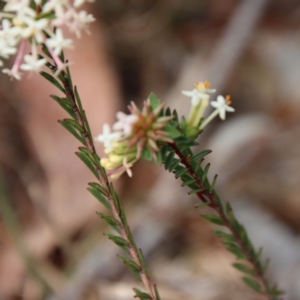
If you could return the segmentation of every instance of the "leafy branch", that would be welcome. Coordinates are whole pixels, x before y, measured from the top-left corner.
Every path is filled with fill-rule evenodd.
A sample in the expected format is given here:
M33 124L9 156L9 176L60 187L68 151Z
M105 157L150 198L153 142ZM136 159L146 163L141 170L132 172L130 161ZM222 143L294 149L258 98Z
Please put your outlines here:
M203 214L203 217L211 223L227 228L229 233L222 230L215 230L215 234L221 238L228 251L232 253L238 261L232 265L244 274L242 279L245 284L269 300L277 300L282 299L283 292L278 289L277 285L271 285L266 278L266 271L269 260L261 264L261 257L262 249L256 250L252 244L245 229L235 217L232 209L229 203L224 206L214 188L217 178L216 174L211 184L207 177L210 165L210 163L202 167L204 157L210 153L210 150L204 150L194 154L190 148L196 144L194 141L195 137L187 138L185 123L184 118L180 123L176 111L174 111L173 127L177 127L177 130L183 133L176 138L174 143L169 143L161 148L161 152L162 162L167 170L174 173L176 178L180 178L182 182L182 186L187 186L191 189L188 194L196 194L201 202L195 206L208 206L215 212L212 214ZM168 115L172 114L168 108L164 114Z
M77 88L73 85L69 68L67 67L65 71L61 71L58 76L52 75L57 73L58 68L54 60L45 46L43 49L45 55L52 59L53 63L46 63L51 73L41 72L41 75L59 89L66 97L59 97L55 95L50 96L71 116L58 122L69 131L83 146L79 147L79 151L75 153L89 169L97 179L97 182L93 182L89 183L88 190L109 210L110 214L100 212L96 213L110 226L119 234L117 235L109 233L104 234L117 245L125 251L127 255L126 257L121 255L119 257L129 269L142 283L146 292L134 288L135 298L142 299L161 300L155 284L153 284L150 278L142 251L136 245L131 231L126 218L125 211L112 184L108 179L105 169L100 165L100 158L96 152L90 128ZM66 63L63 53L60 58L62 62Z

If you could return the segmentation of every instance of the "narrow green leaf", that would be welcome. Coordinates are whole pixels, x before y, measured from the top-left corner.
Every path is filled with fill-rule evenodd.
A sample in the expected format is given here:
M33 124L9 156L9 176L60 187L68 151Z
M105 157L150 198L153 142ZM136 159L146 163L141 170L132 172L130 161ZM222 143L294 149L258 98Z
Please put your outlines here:
M100 168L100 160L96 153L91 152L88 148L84 147L79 147L79 150L84 153L90 158L91 162L99 168Z
M119 228L120 224L119 223L113 216L105 214L101 212L97 212L97 215L106 221L116 232L120 233L120 229Z
M171 111L169 107L166 109L165 115L167 116L171 116Z
M168 145L164 145L160 150L161 156L162 156L162 160L165 160L166 159L169 148Z
M153 298L150 295L144 292L143 292L136 288L133 288L133 289L135 293L135 297L140 299L143 300L150 300Z
M90 159L85 153L81 152L76 152L76 154L90 170L94 175L95 177L99 179L99 175L96 170L93 164Z
M173 111L174 121L176 121L178 123L179 122L178 115L177 111L174 109Z
M193 155L192 159L195 160L196 160L200 159L209 154L212 152L211 150L207 149L208 150L203 150L198 153L194 155Z
M79 124L78 123L78 122L73 119L64 119L63 121L69 125L69 126L75 128L73 129L79 132L82 133L85 131L83 127Z
M91 186L93 188L97 189L102 195L107 196L108 196L108 194L107 190L98 183L94 182L90 182L89 184L88 182L89 186Z
M161 298L158 292L158 290L156 284L154 284L154 286L155 296L157 300L161 300Z
M150 100L152 110L154 110L161 104L161 100L159 99L158 98L155 93L151 92L149 96L148 97Z
M213 181L210 187L210 190L208 191L212 192L214 189L217 179L218 175L216 174L214 177Z
M104 234L117 245L121 248L126 252L128 253L128 246L129 246L127 242L128 241L125 241L122 237L113 235L114 234L106 233Z
M242 272L248 275L254 275L255 273L255 271L247 266L241 263L235 263L234 262L233 267Z
M226 241L230 242L234 242L235 240L235 239L232 234L223 232L224 231L219 230L215 230L214 232L217 236L222 238Z
M181 177L183 174L187 172L187 169L185 167L181 167L180 169L176 171L175 176L177 178Z
M203 217L210 222L215 224L224 226L225 225L223 221L219 216L210 214L204 214Z
M257 292L261 293L262 291L260 284L255 280L251 278L247 277L243 277L242 279L247 286L251 288Z
M84 145L85 145L85 141L83 137L75 130L73 126L72 126L67 122L64 121L66 120L59 120L58 122L64 127L75 137Z
M141 281L141 275L140 277L141 268L132 260L128 259L125 257L121 255L119 255L119 257L128 268L139 281Z
M143 269L147 277L148 276L149 278L149 274L146 262L143 254L141 249L138 249L138 256Z
M164 162L165 168L168 170L170 166L173 161L173 159L175 154L173 151L169 153Z
M196 204L195 207L195 208L199 208L208 206L209 203L205 202L200 202Z
M169 167L169 171L171 172L179 165L181 161L178 159L173 159L173 161Z
M51 83L55 86L61 91L64 93L65 93L65 90L61 84L51 75L43 71L41 71L40 74Z
M195 179L193 177L192 179L186 180L183 181L181 185L182 186L189 186L195 183Z
M210 167L210 163L209 163L205 166L202 177L202 181L204 181L207 177L208 172Z
M81 112L83 111L81 99L76 86L74 88L74 92L77 105L79 109L79 112L83 113Z
M91 186L92 187L88 187L88 189L102 204L109 210L111 210L111 206L110 204L103 194L96 188Z
M176 127L172 125L171 122L168 122L164 128L164 132L165 130L168 134L168 135L171 139L175 139L181 136L183 134L180 131L175 128Z
M114 204L118 211L119 214L121 210L121 206L120 203L119 198L115 190L113 185L112 184L111 182L109 186L110 192L111 193L114 203Z
M76 119L76 116L74 110L74 106L71 100L67 98L61 98L55 95L50 95L50 97L56 101L73 119Z
M149 148L148 147L144 147L146 148L143 148L142 153L142 157L148 161L152 161L152 154Z
M204 188L200 188L202 189L194 189L188 192L189 196L190 195L197 193L202 192L206 189Z

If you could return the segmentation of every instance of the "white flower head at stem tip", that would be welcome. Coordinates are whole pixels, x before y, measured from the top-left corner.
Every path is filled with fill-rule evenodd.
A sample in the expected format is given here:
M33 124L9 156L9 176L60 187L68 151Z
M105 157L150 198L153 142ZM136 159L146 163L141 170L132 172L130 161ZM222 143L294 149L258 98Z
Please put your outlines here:
M126 136L128 136L131 134L132 130L132 125L136 122L138 118L137 116L132 114L128 115L122 112L117 112L116 116L118 120L113 126L114 131L115 130L119 130L123 131Z
M99 135L95 138L96 141L101 142L103 143L105 147L108 152L112 152L113 150L112 142L116 141L121 138L121 132L111 132L110 126L109 125L105 123L104 125L103 123L103 133Z
M67 39L63 37L62 30L58 28L56 31L54 36L50 38L48 38L45 42L47 46L53 49L55 54L58 55L59 55L61 51L65 48L71 48L72 46L72 41L71 39Z
M189 91L182 91L182 95L183 94L186 96L191 97L191 104L192 106L196 106L199 104L201 99L208 99L209 97L208 93L214 93L215 91L215 89L209 89L210 83L206 81L204 82L200 82L196 83L195 87L193 90Z
M217 112L218 110L219 115L222 120L225 120L226 116L226 112L234 112L235 110L233 107L229 106L231 103L231 101L230 96L226 96L226 98L225 98L221 95L219 95L216 101L212 101L211 104L212 107L216 108Z

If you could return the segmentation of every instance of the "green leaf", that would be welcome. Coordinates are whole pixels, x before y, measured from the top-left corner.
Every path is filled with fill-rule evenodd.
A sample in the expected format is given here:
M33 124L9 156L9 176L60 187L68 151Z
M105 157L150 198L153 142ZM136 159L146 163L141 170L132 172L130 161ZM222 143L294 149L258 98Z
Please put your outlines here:
M113 229L119 233L120 233L120 229L119 228L120 224L119 223L113 216L105 214L101 212L97 212L98 217L99 216L107 222Z
M171 112L170 108L168 107L165 112L165 116L171 116L172 115Z
M207 177L208 172L210 167L210 163L209 163L205 166L202 177L202 181L204 181Z
M122 208L121 207L120 203L119 198L115 190L113 185L112 184L111 182L109 185L109 189L113 199L115 207L117 208L118 212L120 212Z
M142 157L148 161L152 161L152 154L149 148L148 147L144 147L146 148L143 148L142 153Z
M206 202L200 202L196 204L195 207L196 208L206 207L210 204Z
M149 277L149 274L146 262L143 254L141 249L138 249L138 254L139 260L141 264L146 275L147 276Z
M41 74L41 75L51 83L55 86L61 91L64 93L65 93L65 90L61 84L51 75L43 71L39 73Z
M83 137L74 129L74 127L64 120L59 120L58 122L64 127L75 137L84 145L85 145L85 141Z
M174 121L176 121L178 123L179 122L178 115L177 111L174 109L173 111Z
M164 162L165 168L168 169L169 169L171 164L173 161L173 160L175 153L172 151L171 151L166 158Z
M79 112L83 112L82 104L81 99L76 86L75 85L74 91L76 102L79 109Z
M88 156L92 163L96 165L99 169L100 167L100 160L98 156L87 148L85 147L79 147L80 152L82 152Z
M158 292L158 290L156 284L154 284L154 288L156 300L161 300L160 296Z
M122 237L113 235L114 234L106 233L104 234L117 245L123 249L124 251L128 252L128 246L129 246L126 240L125 241Z
M196 182L194 178L186 180L185 181L184 179L181 185L182 186L189 186L195 183Z
M204 214L203 217L210 222L215 224L224 226L225 224L221 218L219 216L211 214Z
M212 192L214 189L217 179L218 175L216 174L213 179L213 181L210 187L209 191Z
M69 125L70 126L74 128L74 130L75 130L81 133L81 134L85 131L83 127L79 124L78 123L76 120L72 119L64 119L63 121Z
M197 193L202 192L206 189L205 188L201 188L199 189L194 189L188 192L189 196L190 195Z
M135 293L135 297L138 298L142 300L149 300L150 298L150 300L153 298L148 294L143 292L136 288L133 288L133 289Z
M184 167L180 166L180 169L179 167L178 169L179 166L177 166L177 170L176 169L175 177L178 178L182 176L183 174L187 172L187 169Z
M209 154L212 152L211 150L207 149L208 150L203 150L194 155L193 154L192 160L196 160L200 159Z
M226 241L230 242L234 242L235 240L235 239L232 234L223 232L224 231L219 230L215 230L214 232L217 236L222 238Z
M161 100L159 99L158 98L155 93L151 92L149 96L148 97L150 100L151 105L151 109L154 110L161 104Z
M75 108L71 100L67 98L61 98L55 95L50 95L50 97L56 101L73 119L76 119L76 115L74 110Z
M88 187L88 189L91 193L92 194L109 210L111 210L111 206L110 204L103 194L96 188L92 186Z
M163 160L165 160L167 156L167 154L169 150L169 149L168 145L164 145L160 150L161 156Z
M181 161L178 159L173 159L173 161L169 167L169 171L171 172L172 171L179 165Z
M157 153L157 157L155 162L160 165L162 162L162 155L160 151Z
M247 286L251 288L257 292L261 293L262 291L260 284L255 280L251 278L247 277L243 277L242 279Z
M141 280L141 275L140 277L141 268L132 260L128 259L125 257L121 255L119 255L119 257L123 262L129 269L140 282Z
M88 155L87 156L84 152L80 151L78 152L76 152L76 154L90 170L94 175L95 177L99 179L99 175L96 170L94 166L92 161L91 160Z
M239 263L235 263L234 262L233 267L242 272L248 275L254 275L255 273L256 272L252 269L243 264Z
M168 122L163 129L168 133L168 137L172 139L175 139L181 136L183 134L178 130L172 125L171 126L171 122Z

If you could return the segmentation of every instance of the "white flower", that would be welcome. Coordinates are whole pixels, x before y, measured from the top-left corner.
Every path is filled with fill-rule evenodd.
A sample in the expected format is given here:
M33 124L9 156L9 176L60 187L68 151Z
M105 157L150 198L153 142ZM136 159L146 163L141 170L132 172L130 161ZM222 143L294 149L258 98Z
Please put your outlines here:
M121 112L117 112L116 116L118 120L113 126L113 129L116 130L120 130L124 132L125 136L129 136L131 134L132 130L132 125L136 122L138 118L137 115L129 114L131 115L126 115L125 113Z
M57 29L54 36L52 38L48 38L45 42L47 46L53 49L55 54L58 55L59 55L61 51L65 48L71 48L72 44L72 40L70 39L65 39L63 36L62 31L61 29Z
M87 1L85 0L74 0L74 4L73 2L74 7L78 7L85 3ZM89 2L94 2L94 0L86 0Z
M215 91L215 89L209 89L207 88L211 85L210 84L209 82L198 82L193 90L189 91L182 91L182 95L183 93L184 95L192 98L191 100L191 104L192 106L196 106L199 105L201 99L208 99L209 97L208 93L214 93Z
M21 19L27 26L21 32L22 37L25 38L34 37L36 40L38 44L39 44L43 43L44 39L44 35L43 32L46 28L48 24L48 19L43 18L38 20L28 17L25 17Z
M12 80L12 78L14 78L18 80L20 80L22 75L22 73L21 73L17 70L13 69L15 68L9 69L5 68L7 69L3 69L2 72L10 76Z
M105 123L104 125L103 123L103 133L99 135L95 138L96 141L104 143L104 145L107 151L109 152L113 151L113 147L112 142L113 142L121 138L121 132L111 132L110 126L109 125Z
M37 59L39 58L35 55L26 55L24 56L25 64L20 65L20 69L27 71L31 71L40 72L40 69L45 65L46 61L46 59Z
M222 95L219 95L216 101L212 101L211 104L212 107L216 108L217 112L218 110L219 115L222 120L225 120L226 116L226 111L229 112L234 112L235 110L235 109L228 105L226 105L231 103L230 98L228 95L225 99Z

